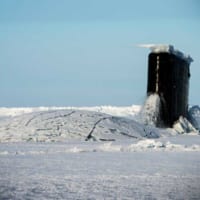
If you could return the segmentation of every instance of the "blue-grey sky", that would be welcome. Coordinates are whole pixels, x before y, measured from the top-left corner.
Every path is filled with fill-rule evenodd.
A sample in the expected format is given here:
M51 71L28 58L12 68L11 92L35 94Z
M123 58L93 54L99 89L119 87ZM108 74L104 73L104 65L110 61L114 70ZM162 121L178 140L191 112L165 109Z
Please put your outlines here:
M82 106L105 105L123 105L142 104L145 98L147 79L147 57L149 50L139 48L135 45L142 43L161 43L172 44L177 48L191 55L195 61L191 64L190 98L190 104L200 104L200 1L196 0L102 0L0 0L0 106Z

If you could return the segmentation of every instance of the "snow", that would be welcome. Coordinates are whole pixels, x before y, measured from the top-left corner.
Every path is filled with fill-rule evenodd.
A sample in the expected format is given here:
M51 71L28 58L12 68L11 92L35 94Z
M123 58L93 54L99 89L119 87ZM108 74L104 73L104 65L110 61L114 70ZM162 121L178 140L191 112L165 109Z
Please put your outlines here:
M136 112L131 106L128 115L126 108L123 114L121 107L118 111L115 107L113 110L109 108L109 113L114 113L114 109L117 114L113 115L102 113L102 110L97 112L93 111L89 111L77 109L66 109L62 110L60 109L44 111L35 112L24 114L19 115L12 117L8 117L0 119L0 142L25 142L29 141L42 142L62 142L70 140L99 140L103 141L108 140L113 140L132 139L137 140L143 138L157 138L164 134L169 135L173 134L173 131L163 130L161 131L153 126L147 124L143 125L139 122L134 119L134 116L136 119ZM127 117L119 117L119 112L122 116L127 115Z
M163 148L161 144L152 143L148 140L143 145L141 141L135 148L133 144L121 142L117 144L108 142L101 143L89 142L51 143L25 143L21 144L17 143L5 143L0 146L5 151L4 155L0 155L1 168L0 169L0 195L1 199L199 199L200 195L200 173L199 169L200 165L199 151L182 151L180 147L173 148L169 151L158 150ZM141 150L132 152L132 148Z
M189 121L181 117L176 123L174 128L163 129L154 127L154 120L158 115L159 99L155 96L150 96L141 110L141 106L119 107L106 106L82 108L69 107L9 108L0 108L0 199L123 199L200 199L200 137L198 132L200 125L200 110L198 106L191 107L189 111Z
M178 133L182 133L182 134L186 133L190 133L192 132L194 134L199 134L198 128L197 130L195 127L195 125L191 120L191 123L185 118L181 116L180 116L178 121L174 123L173 127ZM194 125L190 124L193 123Z
M160 108L161 104L159 95L157 94L153 94L149 96L148 96L143 107L142 108L140 113L141 117L141 120L143 124L149 124L154 126L160 121L159 116L160 118Z
M89 153L96 152L129 152L158 151L162 151L169 152L173 151L180 152L200 152L199 136L187 136L186 138L178 136L179 137L156 139L145 139L137 141L128 140L117 142L95 142L97 143L91 142L87 142L83 141L79 142L77 141L73 141L61 143L53 143L59 147L57 150L51 150L50 145L47 150L42 149L45 147L45 143L38 143L37 148L38 149L34 149L36 143L29 143L24 150L19 150L17 146L15 148L7 150L3 149L6 148L10 145L10 143L2 144L0 148L0 156L7 155L33 155L44 154L48 155L60 153L81 153L85 152ZM12 145L20 145L24 143L11 143ZM185 143L184 139L188 139ZM50 143L46 143L46 147Z
M30 107L14 108L0 107L0 118L5 117L9 117L18 116L26 113L30 113L43 111L62 110L77 110L94 111L108 114L116 116L121 116L130 117L130 118L136 114L137 114L141 107L142 106L137 105L133 105L131 106L123 107L105 106L86 107Z
M190 55L187 55L183 53L179 50L175 49L173 45L167 44L142 44L138 45L139 47L148 48L152 51L150 52L157 53L168 53L173 54L185 60L186 62L191 63L193 60Z

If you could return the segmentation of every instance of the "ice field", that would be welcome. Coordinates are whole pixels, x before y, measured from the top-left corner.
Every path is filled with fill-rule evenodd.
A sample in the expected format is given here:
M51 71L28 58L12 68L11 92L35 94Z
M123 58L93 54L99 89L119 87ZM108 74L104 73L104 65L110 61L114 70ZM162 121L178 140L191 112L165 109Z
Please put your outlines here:
M165 129L155 128L152 124L148 125L141 122L140 110L140 106L121 107L104 106L100 107L81 108L69 107L58 108L54 107L50 108L45 107L35 108L0 108L0 199L200 199L200 139L198 129L199 128L200 110L198 106L195 106L190 109L190 119L196 130L191 129L188 124L184 124L181 120L177 123L175 128L169 129ZM150 114L148 120L152 117Z

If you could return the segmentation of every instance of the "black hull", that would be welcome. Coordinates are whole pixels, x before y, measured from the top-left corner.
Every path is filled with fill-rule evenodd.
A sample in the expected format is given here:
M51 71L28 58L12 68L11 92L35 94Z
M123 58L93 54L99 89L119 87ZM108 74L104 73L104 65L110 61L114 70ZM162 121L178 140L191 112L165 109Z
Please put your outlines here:
M161 115L160 117L164 126L171 127L173 124L180 116L187 117L188 107L188 103L189 81L190 75L189 64L186 60L182 59L182 58L170 53L165 52L163 53L150 53L148 63L148 76L147 95L152 95L150 94L156 93L160 96L161 102Z

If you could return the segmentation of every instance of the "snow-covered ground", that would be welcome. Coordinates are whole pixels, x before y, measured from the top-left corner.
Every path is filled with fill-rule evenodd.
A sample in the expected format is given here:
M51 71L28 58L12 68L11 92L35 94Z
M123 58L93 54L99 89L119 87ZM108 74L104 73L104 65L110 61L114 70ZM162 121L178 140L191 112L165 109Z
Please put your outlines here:
M155 128L152 123L146 123L147 118L143 119L140 110L140 106L120 107L103 106L99 107L82 108L68 107L59 108L55 107L48 108L44 107L36 108L0 108L0 199L200 199L200 136L197 130L191 128L182 120L176 124L176 129L163 129ZM195 106L190 109L190 120L195 127L199 131L200 123L200 108ZM149 115L151 119L153 115Z

